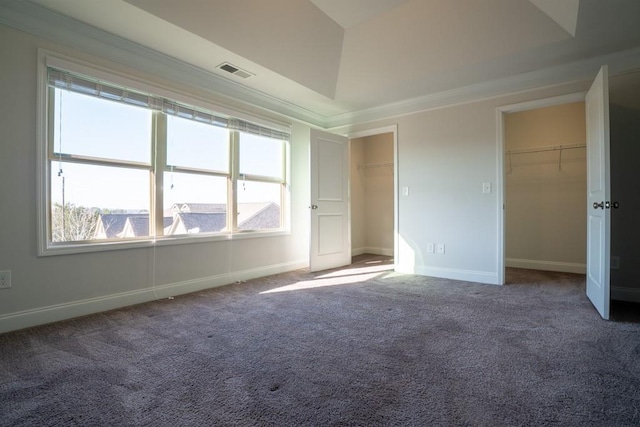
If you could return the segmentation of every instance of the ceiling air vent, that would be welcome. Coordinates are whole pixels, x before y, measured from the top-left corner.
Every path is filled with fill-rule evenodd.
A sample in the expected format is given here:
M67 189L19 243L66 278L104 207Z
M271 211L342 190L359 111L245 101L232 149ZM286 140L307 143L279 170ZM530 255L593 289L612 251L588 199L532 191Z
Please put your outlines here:
M254 76L254 74L242 69L229 63L225 62L217 66L217 68L223 70L236 76L245 79Z

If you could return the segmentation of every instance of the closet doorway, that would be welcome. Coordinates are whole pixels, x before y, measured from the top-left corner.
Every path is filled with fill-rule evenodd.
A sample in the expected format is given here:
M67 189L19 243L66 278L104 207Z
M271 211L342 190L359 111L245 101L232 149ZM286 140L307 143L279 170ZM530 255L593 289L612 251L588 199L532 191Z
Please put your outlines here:
M396 244L395 234L396 224L396 178L395 161L396 155L395 126L365 134L350 135L350 205L352 256L367 254L394 256Z
M585 102L579 101L504 114L504 140L505 266L510 267L585 274L586 269L587 225L586 205L587 182Z

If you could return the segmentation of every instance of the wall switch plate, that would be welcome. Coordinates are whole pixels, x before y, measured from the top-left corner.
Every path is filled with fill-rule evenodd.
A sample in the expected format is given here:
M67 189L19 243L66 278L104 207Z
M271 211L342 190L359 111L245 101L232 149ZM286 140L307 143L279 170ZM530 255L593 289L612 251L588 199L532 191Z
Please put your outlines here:
M435 249L434 247L435 247L434 243L428 243L427 246L427 253L434 253Z
M402 189L402 194L405 196L409 196L409 188L408 186L404 186Z
M485 194L491 193L491 183L489 182L484 182L482 185L482 192Z
M437 253L440 254L444 254L445 252L445 244L443 243L438 243L437 246Z
M10 269L5 271L0 271L0 289L12 288L11 287L11 273Z

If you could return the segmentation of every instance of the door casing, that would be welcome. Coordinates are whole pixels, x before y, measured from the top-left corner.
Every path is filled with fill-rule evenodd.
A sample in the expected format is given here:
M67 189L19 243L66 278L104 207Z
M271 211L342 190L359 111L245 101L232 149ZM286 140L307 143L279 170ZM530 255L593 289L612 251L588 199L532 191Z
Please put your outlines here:
M561 96L553 97L498 107L496 116L497 136L497 181L496 185L497 189L496 205L498 226L497 228L498 232L496 260L497 284L501 285L505 285L505 247L506 243L505 198L505 132L504 128L505 124L504 114L530 110L571 103L584 101L587 92L583 91Z

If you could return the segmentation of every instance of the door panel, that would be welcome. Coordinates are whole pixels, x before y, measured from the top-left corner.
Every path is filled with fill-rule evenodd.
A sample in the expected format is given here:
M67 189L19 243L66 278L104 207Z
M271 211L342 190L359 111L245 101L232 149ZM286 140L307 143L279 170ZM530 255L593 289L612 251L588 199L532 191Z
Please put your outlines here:
M342 169L343 155L343 144L321 138L317 140L318 146L318 160L319 164L318 173L318 190L317 201L340 202L347 198L343 187L344 177Z
M312 129L310 145L311 193L310 213L311 217L310 256L310 271L316 271L348 265L351 261L351 249L349 221L349 197L348 190L349 162L348 139L344 137Z
M318 229L323 231L318 235L318 255L322 256L334 254L341 252L344 244L344 231L342 225L342 216L334 214L318 214Z
M587 206L588 216L587 239L587 264L586 293L596 309L604 319L609 319L610 288L610 212L608 203L610 199L610 161L608 79L608 68L603 65L585 99L587 127Z

